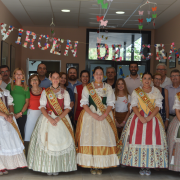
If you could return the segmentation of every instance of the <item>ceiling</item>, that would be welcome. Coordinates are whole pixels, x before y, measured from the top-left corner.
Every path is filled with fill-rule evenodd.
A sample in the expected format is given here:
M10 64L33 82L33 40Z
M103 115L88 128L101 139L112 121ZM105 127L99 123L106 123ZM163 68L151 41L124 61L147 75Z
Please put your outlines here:
M49 26L52 20L52 15L54 18L54 22L57 27L99 27L99 24L96 19L97 15L101 16L105 14L106 10L102 9L100 5L97 4L97 0L1 0L4 4L18 21L19 21L22 26ZM155 6L153 4L149 4L144 6L140 9L141 5L147 1L145 0L114 0L111 2L113 3L109 2L109 9L106 16L105 15L105 20L108 20L108 26L114 28L112 27L125 28L138 28L138 18L140 18L138 12L140 10L144 10L144 15L140 17L144 19L143 25L143 29L154 29L153 23L147 23L146 18L148 17L147 12L148 9ZM157 3L157 17L155 23L156 24L155 28L158 28L170 20L174 17L179 14L180 0L151 0L149 1ZM61 9L69 9L72 11L69 13L61 12ZM125 14L121 15L114 13L117 11L125 11ZM107 0L104 0L104 3L108 2Z

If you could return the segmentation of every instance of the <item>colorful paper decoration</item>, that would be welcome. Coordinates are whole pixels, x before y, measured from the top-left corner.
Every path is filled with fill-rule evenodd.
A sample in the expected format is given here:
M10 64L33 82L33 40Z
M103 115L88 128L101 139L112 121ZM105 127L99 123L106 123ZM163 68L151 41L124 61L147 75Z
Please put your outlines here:
M142 47L142 48L140 53L142 58L148 60L150 60L152 55L154 55L152 53L148 53L148 56L146 58L143 53L144 49L145 47L146 49L146 47L150 49L151 48L150 44L146 45L147 44L143 44Z
M102 39L97 37L97 43L101 43L101 41Z
M22 44L21 40L22 34L24 30L22 29L18 29L19 33L18 31L18 36L17 41L14 42L17 44Z
M29 41L30 43L30 47L28 47L32 50L33 49L34 50L35 49L34 44L33 44L36 39L36 34L35 33L30 31L26 31L26 36L24 44L22 46L26 48L27 48L27 45ZM31 39L29 39L29 35L32 35L34 37Z
M105 37L106 41L108 38L109 37Z
M157 10L157 7L152 7L152 10L153 12Z
M143 23L143 19L138 19L139 23Z
M139 15L143 15L144 11L138 11L139 13Z
M160 53L163 57L163 59L167 59L166 55L165 54L165 49L164 44L156 44L154 45L156 49L156 60L160 60L160 55L159 57ZM159 47L162 47L162 50L159 51Z
M147 13L148 11L148 15L152 14L150 13L152 12L148 10Z
M171 43L171 45L168 59L172 59L172 53L174 52L176 54L176 58L179 58L179 54L176 48L175 47L175 43L173 43L175 42Z
M151 22L151 19L153 18L146 18L147 22Z
M113 44L112 47L112 56L113 56L112 60L115 61L121 61L122 59L122 57L120 57L120 53L118 52L120 52L120 48L122 48L122 45L117 45ZM116 49L117 49L117 50L116 51Z
M7 24L1 23L1 30L2 40L6 40L9 36L9 34L13 31L14 27L13 26L9 26L9 28L7 32L6 33L6 28Z
M39 39L38 40L38 47L42 50L47 50L50 46L51 45L47 43L49 38L49 36L47 35L40 35ZM41 44L41 40L42 38L46 38L46 40L45 47L42 47Z
M105 21L101 20L100 21L100 26L107 26L108 20Z
M58 55L61 55L61 48L60 50L61 46L61 45L56 43L58 42L58 41L62 43L64 42L64 40L59 38L55 38L54 36L53 41L53 45L50 51L50 53ZM59 48L59 51L55 51L55 48Z
M107 44L102 43L98 43L96 44L97 48L97 59L100 60L106 60L108 58L109 54L109 48ZM100 56L100 48L105 48L106 52L105 51L105 56L103 57Z
M112 2L114 0L106 0Z
M157 16L157 14L152 14L152 18L156 18Z
M97 0L98 5L99 4L101 4L105 1L103 0Z
M100 16L96 16L97 20L98 23L100 20L103 20L104 16L98 17Z
M66 56L68 56L68 51L70 46L71 52L72 52L74 57L77 57L77 49L78 41L75 41L74 49L72 46L71 40L67 40L67 43L66 48L64 54Z
M108 5L108 3L103 4L105 3L101 3L102 9L107 9Z
M139 29L142 30L143 29L143 25L138 25Z

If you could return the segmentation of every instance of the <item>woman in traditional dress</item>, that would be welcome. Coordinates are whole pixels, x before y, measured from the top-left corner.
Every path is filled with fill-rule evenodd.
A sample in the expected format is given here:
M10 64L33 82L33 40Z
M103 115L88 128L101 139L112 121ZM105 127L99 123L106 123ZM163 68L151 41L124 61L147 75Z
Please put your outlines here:
M80 79L82 83L82 84L77 86L74 88L75 100L75 122L77 122L79 116L81 111L83 110L83 107L80 106L80 101L82 97L82 93L83 87L87 85L89 82L89 80L90 76L89 71L85 70L81 71L80 75Z
M164 88L162 88L160 87L161 83L162 76L160 75L162 74L157 73L153 75L153 82L155 87L159 89L163 97L162 106L162 107L159 112L160 113L162 118L165 125L165 129L167 130L169 122L169 109L168 94L168 90Z
M41 114L41 110L39 109L40 103L40 99L42 91L46 88L43 88L39 87L39 85L41 82L38 75L36 74L33 75L31 75L28 81L29 81L30 92L30 96L28 109L27 114L27 121L25 127L25 136L24 141L25 141L29 142L33 131L36 124L37 120Z
M0 175L7 174L8 174L8 170L12 170L18 168L22 168L27 167L27 164L25 156L23 151L24 149L23 141L20 133L18 127L16 120L14 116L13 99L9 91L3 88L0 88ZM2 82L2 76L0 73L0 86Z
M141 168L140 175L150 175L151 173L150 168L168 168L168 151L166 139L166 135L163 121L159 113L159 109L162 108L162 102L163 98L159 90L153 86L151 88L152 75L147 72L143 74L142 81L143 87L139 87L134 90L131 96L131 107L129 107L133 109L133 112L128 119L122 133L120 141L121 146L120 161L121 164L127 166L137 167Z
M130 96L128 92L126 84L123 78L119 78L116 82L115 89L115 100L116 98L115 105L115 116L116 124L118 132L118 137L120 138L123 128L130 114L130 108L129 110L130 104Z
M10 84L7 85L6 89L10 91L11 96L13 97L14 103L14 110L15 116L19 129L21 133L22 138L24 139L24 131L27 118L27 110L29 103L30 94L29 89L26 83L26 80L24 71L20 68L16 68L13 73L13 79Z
M104 75L102 67L99 66L94 69L93 75L96 82L89 83L89 84L83 88L82 94L81 105L84 109L81 113L78 120L77 124L76 133L77 157L77 165L87 168L91 168L91 174L95 174L102 175L102 169L106 168L115 167L120 164L117 155L118 149L117 145L118 141L118 136L114 118L112 112L115 102L115 98L114 93L111 86L106 83L102 82Z
M30 143L29 147L28 156L27 160L29 169L45 173L49 175L58 175L59 172L66 172L73 171L77 170L76 157L75 142L74 135L70 119L69 118L68 113L71 109L70 104L70 98L68 92L59 86L60 76L58 72L54 72L50 75L50 79L52 82L52 86L44 90L41 95L40 102L40 108L42 112L38 120L34 130L32 134Z
M169 154L169 170L180 172L180 92L176 94L174 104L173 109L175 109L176 113L176 117L172 120L168 128L167 135L168 142Z
M60 87L64 89L69 93L70 97L70 104L71 110L68 114L72 124L75 130L74 114L74 107L75 101L74 94L71 89L71 88L66 87L68 86L68 77L66 73L64 72L60 72Z

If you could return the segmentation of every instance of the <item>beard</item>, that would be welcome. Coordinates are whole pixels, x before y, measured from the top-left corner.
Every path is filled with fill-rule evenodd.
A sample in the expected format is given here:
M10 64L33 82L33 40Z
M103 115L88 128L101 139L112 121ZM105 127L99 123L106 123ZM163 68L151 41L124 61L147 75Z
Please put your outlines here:
M73 75L72 75L67 78L72 81L73 81L77 80L77 77Z
M133 70L134 71L130 71L131 75L134 75L132 76L137 75L137 71Z

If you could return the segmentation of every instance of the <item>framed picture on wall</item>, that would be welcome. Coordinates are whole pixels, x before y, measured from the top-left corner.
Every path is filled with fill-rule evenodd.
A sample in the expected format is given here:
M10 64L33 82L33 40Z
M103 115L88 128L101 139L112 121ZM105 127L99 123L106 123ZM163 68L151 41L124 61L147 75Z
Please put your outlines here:
M1 65L8 65L8 61L9 49L9 44L3 41L1 41Z
M77 72L77 78L79 78L79 63L66 63L66 73L68 73L69 68L73 67L76 68Z
M11 45L10 46L10 70L11 76L15 68L15 47Z

